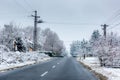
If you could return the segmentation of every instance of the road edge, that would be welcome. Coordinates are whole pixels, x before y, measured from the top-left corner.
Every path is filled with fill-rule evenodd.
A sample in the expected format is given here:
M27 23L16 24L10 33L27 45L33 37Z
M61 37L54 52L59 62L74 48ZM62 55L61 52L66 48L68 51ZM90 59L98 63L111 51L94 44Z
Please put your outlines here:
M87 65L80 61L77 61L90 71L94 73L96 76L96 78L97 76L99 80L108 80L108 78L100 73L97 72Z

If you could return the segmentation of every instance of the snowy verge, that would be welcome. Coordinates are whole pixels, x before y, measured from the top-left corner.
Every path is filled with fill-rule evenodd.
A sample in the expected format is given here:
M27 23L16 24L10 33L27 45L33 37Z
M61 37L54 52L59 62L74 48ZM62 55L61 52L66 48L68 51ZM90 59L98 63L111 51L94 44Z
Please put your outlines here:
M109 78L107 79L109 80L120 80L120 69L118 68L110 68L100 67L99 61L97 57L86 57L86 59L80 59L78 56L77 60L80 61L86 65L87 65L93 69L91 70L95 70L94 71L103 75Z
M0 72L3 72L9 70L16 69L14 68L19 68L25 66L34 64L43 62L47 61L51 59L49 56L44 54L45 53L33 52L28 52L24 53L20 52L6 52L0 51Z
M3 65L0 65L0 72L4 72L4 71L13 69L18 68L29 65L37 63L34 61L30 62L32 61L28 62L27 62L16 64Z

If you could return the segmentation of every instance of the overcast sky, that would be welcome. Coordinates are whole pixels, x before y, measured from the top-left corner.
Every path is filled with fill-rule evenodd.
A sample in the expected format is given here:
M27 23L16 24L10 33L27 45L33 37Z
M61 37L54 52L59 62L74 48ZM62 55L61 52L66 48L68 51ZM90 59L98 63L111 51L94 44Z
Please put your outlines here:
M40 15L42 20L46 22L47 23L39 24L38 27L40 27L43 29L48 27L55 31L64 42L65 40L65 45L67 46L67 50L69 48L69 44L74 40L81 40L84 38L88 40L90 38L90 34L91 36L93 30L98 29L102 32L101 30L101 26L99 25L106 23L106 22L110 24L113 22L115 22L111 24L113 25L120 22L119 17L114 20L111 19L115 17L110 17L117 14L118 13L120 13L119 8L120 10L120 0L0 0L0 25L2 28L4 24L9 24L7 23L13 22L17 25L24 27L29 26L33 26L33 18L30 17L31 13L32 14L34 13L31 11L38 10L38 14ZM119 33L120 28L119 26L117 27L112 29L114 32ZM109 32L111 31L110 29Z

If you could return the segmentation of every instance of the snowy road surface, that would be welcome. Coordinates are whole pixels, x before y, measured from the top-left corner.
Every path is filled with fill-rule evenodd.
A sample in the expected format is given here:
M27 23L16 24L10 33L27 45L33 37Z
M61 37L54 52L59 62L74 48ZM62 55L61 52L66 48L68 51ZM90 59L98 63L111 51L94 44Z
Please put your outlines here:
M86 69L73 58L71 57L67 58L69 57L64 57L66 58L57 58L47 62L34 65L27 67L26 67L19 69L8 72L4 74L1 74L0 76L0 80L98 80L91 72Z

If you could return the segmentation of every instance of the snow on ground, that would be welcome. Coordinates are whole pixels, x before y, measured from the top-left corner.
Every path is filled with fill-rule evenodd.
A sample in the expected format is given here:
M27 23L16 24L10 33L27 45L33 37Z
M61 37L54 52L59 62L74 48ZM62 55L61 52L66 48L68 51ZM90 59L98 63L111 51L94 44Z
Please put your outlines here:
M99 61L97 57L86 57L88 58L84 59L77 58L77 60L82 62L90 67L97 72L102 74L106 76L107 78L108 76L108 80L120 80L120 68L110 68L100 67Z
M8 69L20 67L27 65L33 64L46 61L50 59L51 58L43 53L35 52L19 53L21 52L0 52L0 71L2 71Z
M6 47L2 46L0 46L0 71L2 71L15 68L21 67L27 65L33 64L46 61L50 59L51 58L47 55L43 53L35 52L25 52L27 53L19 52L10 52L9 49L8 51Z
M4 71L16 68L22 67L28 65L34 64L36 62L34 61L28 61L30 62L25 62L17 64L4 64L0 65L0 72L4 72Z

